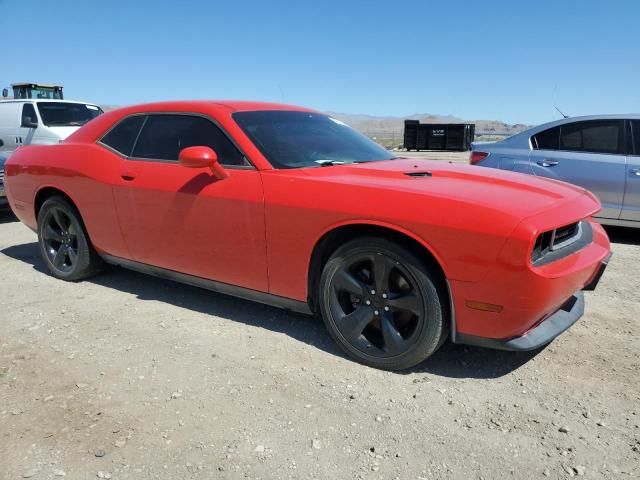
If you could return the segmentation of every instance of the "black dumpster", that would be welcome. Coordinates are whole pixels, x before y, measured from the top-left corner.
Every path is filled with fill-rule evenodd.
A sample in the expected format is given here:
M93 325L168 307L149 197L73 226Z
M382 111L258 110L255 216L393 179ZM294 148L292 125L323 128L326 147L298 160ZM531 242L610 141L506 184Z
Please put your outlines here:
M470 151L471 143L474 139L475 131L475 124L421 124L416 120L405 120L404 141L404 147L408 150L433 150L456 151Z
M417 132L419 121L417 120L405 120L404 135L404 147L408 149L417 149Z

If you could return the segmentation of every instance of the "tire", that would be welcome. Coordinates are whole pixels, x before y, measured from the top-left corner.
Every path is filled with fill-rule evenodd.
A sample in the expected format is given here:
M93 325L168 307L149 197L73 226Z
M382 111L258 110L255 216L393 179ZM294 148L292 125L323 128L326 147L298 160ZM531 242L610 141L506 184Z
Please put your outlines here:
M78 210L71 203L61 196L52 196L44 202L38 213L37 226L38 241L42 257L49 270L54 277L68 281L79 281L96 274L104 268L104 263L95 251L90 241Z
M369 366L386 370L398 370L410 368L420 363L435 352L444 342L448 335L448 325L446 321L446 297L438 291L436 277L411 253L397 244L379 237L366 237L352 240L337 249L324 267L319 284L319 302L322 318L333 339L352 359Z

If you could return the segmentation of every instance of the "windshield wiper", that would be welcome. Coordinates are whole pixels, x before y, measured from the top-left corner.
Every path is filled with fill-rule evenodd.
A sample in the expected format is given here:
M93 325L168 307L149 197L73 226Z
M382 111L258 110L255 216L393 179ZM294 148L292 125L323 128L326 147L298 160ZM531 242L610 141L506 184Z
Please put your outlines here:
M332 166L337 165L343 165L347 163L347 162L335 160L315 160L314 162L318 164L322 167Z

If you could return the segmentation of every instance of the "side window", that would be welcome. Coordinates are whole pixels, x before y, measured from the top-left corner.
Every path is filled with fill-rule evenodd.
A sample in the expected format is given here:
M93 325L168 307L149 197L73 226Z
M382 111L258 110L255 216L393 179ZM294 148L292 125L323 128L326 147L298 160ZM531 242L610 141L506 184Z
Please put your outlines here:
M599 153L616 154L621 152L622 127L623 123L617 120L610 120L608 121L592 121L572 123L561 126L560 145L560 150Z
M247 165L243 156L219 128L210 121L202 117L197 116L170 114L160 114L158 115L149 115L145 123L134 148L133 157L171 161L177 161L179 153L184 148L194 146L207 146L216 151L220 163L224 165Z
M124 119L113 128L101 139L101 143L110 147L125 156L130 156L136 139L140 129L144 121L145 117L144 115L136 115Z
M640 156L640 120L635 120L631 122L632 124L632 133L633 147L631 151L633 155Z
M551 150L558 150L559 134L559 127L555 127L538 133L531 138L532 145L534 149Z
M38 118L35 111L34 105L30 103L25 103L22 108L21 125L25 123L25 122L29 123L29 119L32 122L36 122Z
M569 124L562 126L561 130L560 145L561 150L578 151L583 150L582 133L582 129L580 124Z

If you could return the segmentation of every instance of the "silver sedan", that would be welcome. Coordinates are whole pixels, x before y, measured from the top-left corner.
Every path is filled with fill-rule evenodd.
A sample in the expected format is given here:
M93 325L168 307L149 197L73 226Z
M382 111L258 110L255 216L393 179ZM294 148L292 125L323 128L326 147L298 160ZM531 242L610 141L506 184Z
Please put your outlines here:
M473 144L470 162L475 165L514 171L561 180L584 187L597 195L603 206L597 218L602 223L640 228L640 114L628 115L605 115L567 118L535 127L498 142Z

